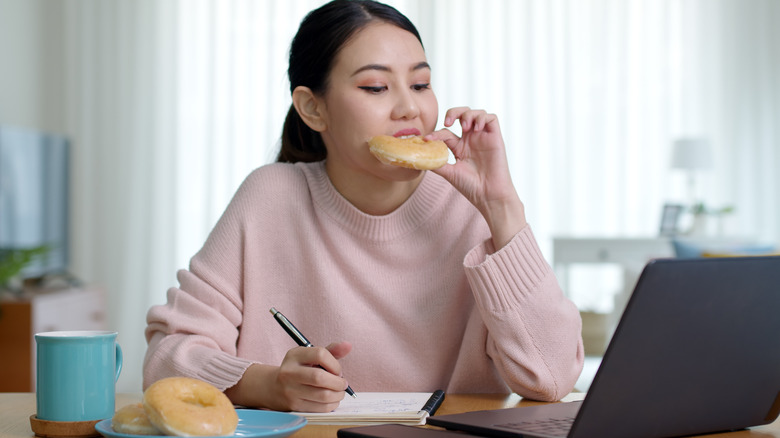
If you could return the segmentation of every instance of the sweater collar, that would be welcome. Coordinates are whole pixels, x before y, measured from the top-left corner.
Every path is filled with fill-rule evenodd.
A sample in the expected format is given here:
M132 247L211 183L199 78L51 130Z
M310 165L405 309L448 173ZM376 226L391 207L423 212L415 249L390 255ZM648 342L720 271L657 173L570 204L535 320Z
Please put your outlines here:
M449 183L441 177L431 172L425 172L422 180L413 194L404 203L391 213L378 216L366 214L355 207L335 189L325 170L324 161L312 163L295 163L302 169L307 181L315 208L360 237L378 241L391 240L408 233L419 227L439 210L444 208L448 198L447 194L451 187Z

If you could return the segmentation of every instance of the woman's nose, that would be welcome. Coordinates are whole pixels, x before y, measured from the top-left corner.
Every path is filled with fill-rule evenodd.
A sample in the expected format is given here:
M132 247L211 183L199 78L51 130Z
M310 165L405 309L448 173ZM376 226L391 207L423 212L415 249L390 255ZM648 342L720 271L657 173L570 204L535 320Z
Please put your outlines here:
M399 91L397 95L397 99L394 107L392 117L395 119L412 119L417 117L420 113L419 106L415 98L412 94L411 90L406 90L402 91Z

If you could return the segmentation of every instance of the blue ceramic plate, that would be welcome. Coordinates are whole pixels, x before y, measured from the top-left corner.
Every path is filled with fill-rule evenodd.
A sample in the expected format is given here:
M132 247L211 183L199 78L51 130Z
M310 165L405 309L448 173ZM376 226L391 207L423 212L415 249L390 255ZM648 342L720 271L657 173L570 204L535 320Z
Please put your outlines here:
M308 421L304 418L293 414L271 411L244 409L237 409L239 420L235 433L232 437L265 438L282 438L290 435L304 426ZM134 435L118 433L113 430L111 426L111 419L99 421L94 428L102 435L109 438L138 438L142 436ZM144 436L144 438L153 438L155 437Z

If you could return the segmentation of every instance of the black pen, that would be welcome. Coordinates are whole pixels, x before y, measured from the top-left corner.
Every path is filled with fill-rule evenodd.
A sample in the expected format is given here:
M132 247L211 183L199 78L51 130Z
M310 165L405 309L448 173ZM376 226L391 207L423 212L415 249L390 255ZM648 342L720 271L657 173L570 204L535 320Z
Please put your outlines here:
M273 316L282 327L295 341L299 346L308 347L313 347L309 340L280 312L273 307L269 310ZM349 385L345 391L354 398L356 398L356 394Z
M420 411L419 410L420 414L427 412L427 414L431 416L435 414L439 407L442 403L445 397L445 394L443 390L435 390L429 399Z

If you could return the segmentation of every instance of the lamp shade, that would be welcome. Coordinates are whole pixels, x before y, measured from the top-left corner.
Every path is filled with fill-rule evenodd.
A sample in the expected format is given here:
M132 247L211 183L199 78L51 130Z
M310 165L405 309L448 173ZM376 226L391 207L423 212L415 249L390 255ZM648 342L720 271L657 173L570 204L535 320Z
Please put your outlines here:
M671 162L672 168L688 170L707 169L712 166L712 160L709 142L705 139L701 138L682 138L674 141L673 145L672 158Z

